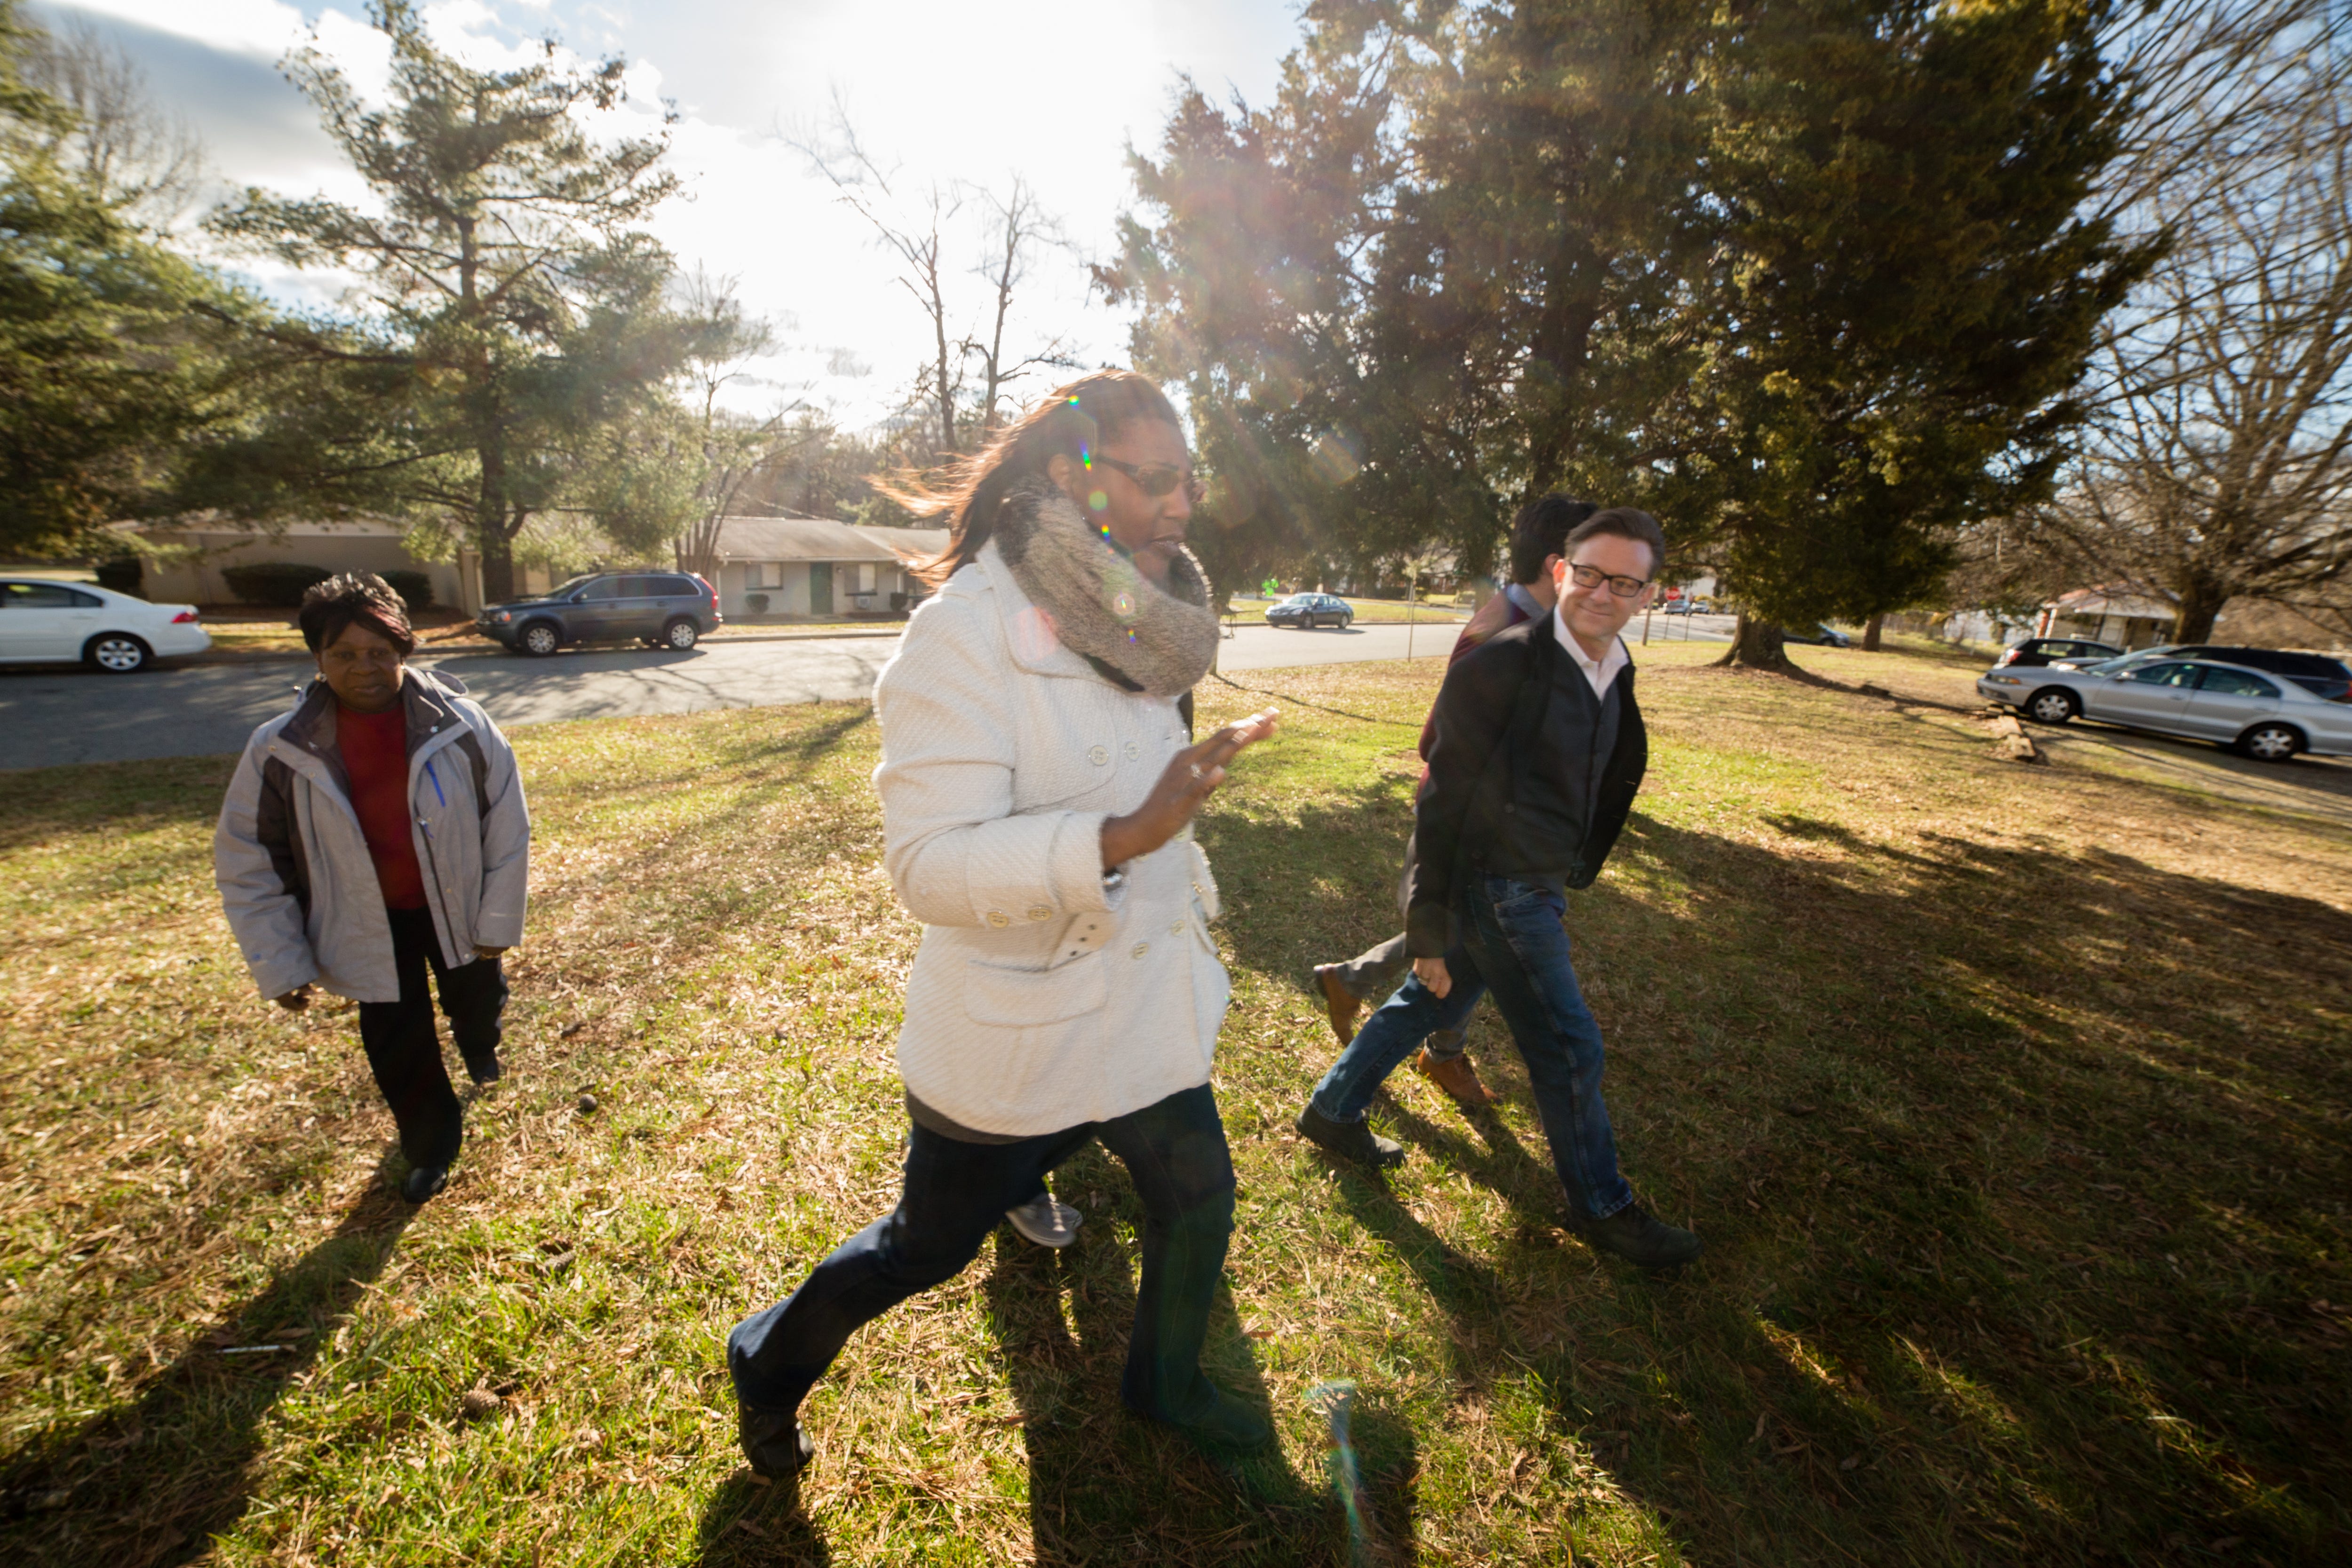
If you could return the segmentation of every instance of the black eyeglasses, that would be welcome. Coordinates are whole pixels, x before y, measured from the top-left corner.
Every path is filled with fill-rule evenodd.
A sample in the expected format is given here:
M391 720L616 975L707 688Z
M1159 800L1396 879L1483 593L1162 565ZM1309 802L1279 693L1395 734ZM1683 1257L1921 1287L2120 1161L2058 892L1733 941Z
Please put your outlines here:
M1094 463L1118 470L1129 478L1148 498L1164 497L1182 485L1188 502L1197 504L1205 493L1205 484L1192 476L1189 468L1167 464L1132 464L1097 453L1091 459Z
M1648 580L1628 576L1606 574L1596 568L1581 564L1570 564L1570 576L1579 586L1588 589L1596 588L1606 583L1612 595L1620 597L1633 597L1649 584Z

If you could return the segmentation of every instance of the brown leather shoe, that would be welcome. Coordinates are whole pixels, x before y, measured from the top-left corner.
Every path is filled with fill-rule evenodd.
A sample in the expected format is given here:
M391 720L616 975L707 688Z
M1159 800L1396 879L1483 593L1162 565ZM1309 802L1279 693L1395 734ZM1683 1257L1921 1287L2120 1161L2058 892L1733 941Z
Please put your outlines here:
M1457 1102L1473 1107L1491 1105L1497 1098L1484 1086L1466 1054L1458 1054L1450 1058L1433 1058L1424 1046L1416 1052L1412 1061L1413 1068Z
M1325 1002L1330 1025L1342 1049L1351 1042L1356 1029L1356 1019L1364 1005L1338 980L1337 966L1324 965L1316 967L1315 978Z

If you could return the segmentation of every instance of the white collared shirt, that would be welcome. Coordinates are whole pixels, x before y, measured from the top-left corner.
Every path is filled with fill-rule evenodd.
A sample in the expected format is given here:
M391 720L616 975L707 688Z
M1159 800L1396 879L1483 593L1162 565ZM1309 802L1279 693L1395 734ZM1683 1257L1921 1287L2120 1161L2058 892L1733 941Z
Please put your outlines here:
M1597 697L1604 700L1618 673L1631 664L1630 654L1621 637L1612 638L1611 647L1603 658L1596 660L1590 657L1567 626L1561 606L1556 603L1552 614L1555 638L1583 672Z

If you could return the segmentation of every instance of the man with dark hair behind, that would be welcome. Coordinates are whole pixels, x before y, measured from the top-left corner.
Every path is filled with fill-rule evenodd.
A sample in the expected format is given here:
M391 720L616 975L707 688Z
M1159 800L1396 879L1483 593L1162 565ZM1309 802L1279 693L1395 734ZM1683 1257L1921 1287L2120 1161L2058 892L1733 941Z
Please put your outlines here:
M1581 995L1564 925L1566 890L1593 882L1625 821L1646 767L1646 740L1621 629L1648 599L1664 560L1664 536L1649 514L1624 507L1596 513L1569 533L1551 615L1502 631L1451 666L1434 708L1428 772L1415 804L1415 859L1409 875L1406 929L1413 975L1373 1014L1319 1083L1297 1121L1297 1131L1336 1155L1371 1166L1401 1163L1404 1149L1370 1131L1365 1117L1378 1086L1433 1029L1460 1026L1482 992L1490 988L1521 1055L1576 1230L1591 1245L1650 1269L1687 1263L1702 1250L1697 1237L1646 1215L1619 1171L1614 1136L1601 1092L1604 1060L1601 1029Z
M308 1008L313 985L358 1001L362 1043L410 1163L403 1195L422 1204L442 1189L462 1142L462 1112L441 1055L428 972L472 1079L485 1084L499 1078L500 1018L508 992L499 957L522 936L530 827L514 755L500 731L455 678L405 666L415 642L401 599L381 578L364 572L341 574L310 588L297 616L319 676L289 712L257 728L230 784L215 837L215 871L231 929L261 993L291 1012Z
M1569 532L1597 511L1593 503L1552 492L1523 504L1513 519L1510 545L1510 581L1467 621L1449 657L1449 668L1497 633L1550 613L1556 599L1553 570L1563 554ZM1314 976L1336 1037L1343 1048L1352 1040L1358 1013L1394 989L1410 963L1405 937L1402 931L1344 963L1317 966ZM1461 1025L1435 1030L1412 1058L1412 1066L1461 1104L1478 1107L1493 1100L1465 1052L1466 1013ZM1426 764L1434 741L1434 709L1421 736L1420 752ZM1409 840L1405 875L1410 876L1412 852Z

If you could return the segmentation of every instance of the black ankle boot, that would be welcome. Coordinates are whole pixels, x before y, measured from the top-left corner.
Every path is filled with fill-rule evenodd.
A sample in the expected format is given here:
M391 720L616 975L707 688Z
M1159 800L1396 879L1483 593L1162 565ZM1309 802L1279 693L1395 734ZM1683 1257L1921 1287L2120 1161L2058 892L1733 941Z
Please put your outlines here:
M1295 1123L1296 1131L1336 1156L1372 1167L1391 1167L1403 1163L1407 1153L1401 1144L1373 1133L1367 1121L1346 1123L1334 1121L1318 1110L1310 1100Z
M1211 1385L1212 1402L1198 1412L1184 1418L1159 1415L1138 1410L1138 1414L1173 1428L1198 1447L1213 1454L1251 1453L1265 1447L1275 1440L1272 1426L1262 1413Z
M413 1205L421 1205L444 1190L448 1181L446 1166L419 1166L412 1169L403 1183L402 1194L405 1201Z
M1704 1244L1694 1233L1656 1220L1633 1202L1601 1221L1577 1221L1574 1231L1591 1245L1645 1268L1657 1269L1678 1266L1698 1258Z
M776 1480L791 1479L813 1461L814 1445L798 1425L795 1412L765 1410L739 1404L739 1441L750 1467L756 1474Z

